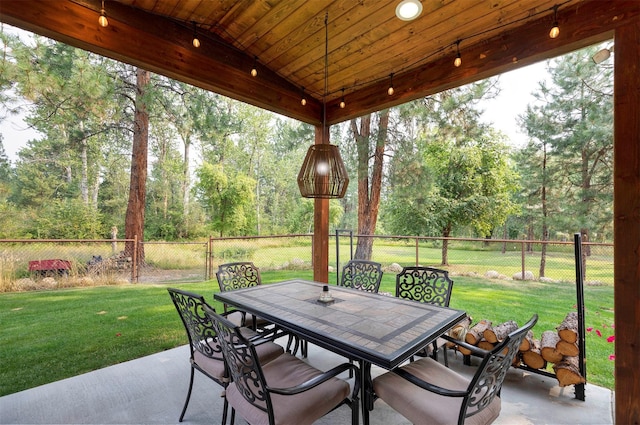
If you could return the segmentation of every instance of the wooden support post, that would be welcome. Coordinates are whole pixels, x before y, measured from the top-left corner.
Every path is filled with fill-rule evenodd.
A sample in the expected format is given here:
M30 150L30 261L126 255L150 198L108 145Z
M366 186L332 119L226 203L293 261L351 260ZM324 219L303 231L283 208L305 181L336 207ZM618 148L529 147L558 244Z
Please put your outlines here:
M318 282L328 283L329 247L329 199L315 199L314 208L314 223L313 246L312 255L314 280ZM323 126L315 126L315 144L321 144L323 139L322 136ZM329 141L329 129L327 126L325 140Z
M615 424L640 424L640 370L638 366L638 348L640 344L640 245L640 119L640 48L640 20L617 28L615 34L614 116L614 295L616 335L615 348ZM635 6L640 9L640 1Z

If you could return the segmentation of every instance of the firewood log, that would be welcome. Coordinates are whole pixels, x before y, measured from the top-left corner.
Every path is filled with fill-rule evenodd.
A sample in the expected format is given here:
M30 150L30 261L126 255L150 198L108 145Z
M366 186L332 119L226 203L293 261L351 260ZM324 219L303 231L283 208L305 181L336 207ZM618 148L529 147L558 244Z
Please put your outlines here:
M494 348L495 344L494 344L483 339L477 343L478 348L488 351L490 351Z
M482 339L483 333L486 328L491 326L492 322L488 320L482 320L474 325L467 333L465 337L465 341L470 344L475 345Z
M518 329L518 326L516 322L511 320L498 325L494 327L485 329L483 333L484 339L491 343L497 343L502 341L512 332Z
M578 356L579 352L579 348L577 343L571 343L564 340L560 339L556 345L556 350L564 356L573 357Z
M520 345L519 350L520 352L524 352L529 351L533 343L534 333L530 330L529 330L523 339Z
M573 343L577 342L578 336L578 316L577 312L569 312L566 316L562 323L557 327L558 334L561 339L569 343Z
M562 360L563 355L557 351L556 346L560 339L557 332L552 331L548 330L543 332L540 340L541 348L541 354L543 358L547 361L552 363L556 363Z
M460 346L456 346L456 349L463 355L467 356L472 354L472 351L464 347Z
M538 340L533 340L529 350L522 352L522 359L523 363L531 368L536 369L544 369L547 365L547 361L541 356L540 341Z
M570 385L585 383L586 381L584 377L580 374L578 357L570 357L564 356L560 362L556 363L553 367L560 386L562 387Z

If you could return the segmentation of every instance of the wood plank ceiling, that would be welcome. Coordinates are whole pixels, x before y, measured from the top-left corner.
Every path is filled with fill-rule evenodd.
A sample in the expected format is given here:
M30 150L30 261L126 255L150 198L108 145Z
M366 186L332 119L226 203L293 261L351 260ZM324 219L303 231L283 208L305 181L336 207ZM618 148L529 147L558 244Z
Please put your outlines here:
M324 89L325 19L328 12L328 58L327 123L332 124L523 66L610 38L615 28L639 17L637 1L565 0L422 0L423 13L414 21L402 21L394 14L399 0L107 0L104 6L110 25L103 29L96 22L102 6L100 0L1 0L0 21L175 78L314 125L321 124ZM548 34L553 22L556 5L561 37L550 39ZM453 66L458 40L463 64L458 68ZM194 27L202 44L198 49L191 45ZM395 92L393 96L386 94L392 75ZM255 78L249 74L255 62L259 73ZM300 104L304 89L308 101L306 107ZM343 96L347 107L339 108Z

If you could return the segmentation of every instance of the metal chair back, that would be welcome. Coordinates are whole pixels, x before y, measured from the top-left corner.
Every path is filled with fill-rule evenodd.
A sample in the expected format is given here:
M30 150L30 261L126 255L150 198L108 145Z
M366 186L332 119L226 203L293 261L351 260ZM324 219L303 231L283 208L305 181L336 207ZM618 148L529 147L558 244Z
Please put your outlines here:
M340 284L341 286L348 287L374 293L378 292L383 273L381 268L381 264L376 262L363 260L350 260L343 268Z
M413 266L415 267L404 267L402 271L396 276L396 297L448 307L450 302L451 294L454 282L450 279L446 270L428 267Z
M506 375L513 362L514 358L518 352L521 343L527 333L536 323L539 318L536 313L526 324L513 332L504 340L492 349L489 355L485 356L482 361L468 387L467 394L464 398L458 422L460 424L464 423L466 418L470 417L478 413L492 402L495 397L499 395Z

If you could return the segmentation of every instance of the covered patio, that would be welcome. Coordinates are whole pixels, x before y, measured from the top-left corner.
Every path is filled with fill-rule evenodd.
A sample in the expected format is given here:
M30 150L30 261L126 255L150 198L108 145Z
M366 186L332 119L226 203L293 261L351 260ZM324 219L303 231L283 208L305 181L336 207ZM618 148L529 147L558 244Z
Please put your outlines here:
M423 13L413 21L402 21L394 15L399 0L359 1L269 1L87 0L3 0L0 4L0 21L224 95L314 125L316 143L328 142L327 126L492 76L603 41L615 39L614 116L614 254L616 333L616 395L614 415L617 424L640 423L640 372L637 367L637 349L640 345L640 152L640 2L634 0L569 0L558 3L548 0L522 0L483 2L462 0L422 2ZM313 261L315 281L328 281L329 200L315 200ZM329 14L329 88L323 91L324 19ZM549 29L557 24L560 34L554 39L549 37ZM102 12L108 20L107 27L97 24ZM454 67L454 59L460 54L463 64ZM198 48L193 43L194 36L200 40ZM579 419L570 422L589 423ZM589 400L582 407L587 411Z
M0 423L63 424L99 423L104 424L177 424L188 385L189 351L187 345L163 352L0 398ZM502 390L502 409L500 417L494 423L500 425L557 424L563 423L604 425L613 423L613 393L607 389L589 385L586 392L587 401L583 402L573 398L573 387L560 388L554 379L511 368ZM217 424L222 416L221 387L197 373L191 400L182 424ZM372 425L410 425L408 421L379 399L370 415ZM344 361L342 357L310 344L309 362L324 371ZM316 423L323 425L335 425L350 423L350 409L344 405ZM464 375L471 375L475 367L462 365L461 357L450 354L450 366ZM372 375L383 373L382 369L374 367ZM236 418L236 424L244 424L244 420ZM286 340L278 342L286 345Z

